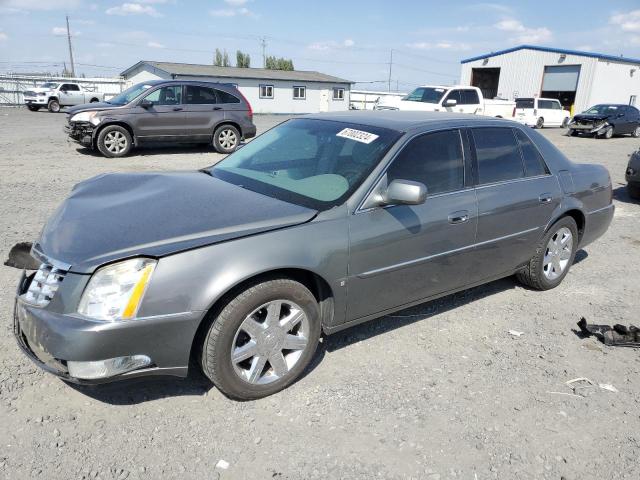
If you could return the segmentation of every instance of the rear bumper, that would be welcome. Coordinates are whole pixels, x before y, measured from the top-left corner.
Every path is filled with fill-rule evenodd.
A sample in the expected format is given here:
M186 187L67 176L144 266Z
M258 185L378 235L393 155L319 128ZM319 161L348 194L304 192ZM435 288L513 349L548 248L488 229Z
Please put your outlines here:
M14 335L21 350L37 365L44 370L72 383L87 384L105 383L122 379L153 375L170 375L183 377L187 374L192 342L203 314L199 312L191 312L111 323L94 321L74 315L60 314L27 304L18 295L14 309ZM92 362L133 355L147 355L151 360L150 366L109 377L88 380L71 377L67 365L67 361Z
M251 124L243 129L243 137L246 139L255 137L257 132L257 129L255 125Z
M586 215L584 233L580 243L580 247L583 247L593 242L605 233L609 227L613 218L615 210L615 206L611 204L599 209L591 212Z

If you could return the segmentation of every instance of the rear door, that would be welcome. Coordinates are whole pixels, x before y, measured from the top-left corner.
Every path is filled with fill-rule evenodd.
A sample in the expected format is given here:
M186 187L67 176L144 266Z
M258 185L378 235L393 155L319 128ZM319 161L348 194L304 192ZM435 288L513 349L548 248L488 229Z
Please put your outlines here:
M549 172L540 153L527 135L521 130L508 127L482 127L472 129L478 179L477 193L479 218L478 223L476 254L477 268L486 279L511 272L531 258L548 222L561 199L561 195L557 181Z
M149 108L136 107L131 116L135 134L140 141L182 141L188 133L184 126L185 118L182 97L182 85L174 84L154 89L144 96L138 103L144 99L152 103Z
M477 90L473 89L462 89L460 95L462 103L461 102L462 108L459 110L464 113L475 114L479 114L481 109L480 101L479 96Z
M215 89L209 86L193 85L185 85L185 92L184 107L185 119L183 127L186 135L196 141L210 141L212 137L216 125L220 123L224 118L224 106L219 103L217 94Z
M468 278L469 260L475 237L477 214L476 198L469 174L465 172L465 159L469 158L468 144L462 140L464 132L456 129L423 134L413 138L395 158L380 181L387 184L396 179L417 181L425 184L429 190L426 202L421 205L396 205L359 210L350 217L350 254L348 296L348 318L353 320L428 297L464 285Z

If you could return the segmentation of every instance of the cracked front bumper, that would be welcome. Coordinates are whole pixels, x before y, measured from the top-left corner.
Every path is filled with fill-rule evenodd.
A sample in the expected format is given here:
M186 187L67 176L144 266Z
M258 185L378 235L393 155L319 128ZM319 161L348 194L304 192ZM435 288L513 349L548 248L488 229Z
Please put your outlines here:
M94 125L90 123L86 122L74 122L66 124L63 128L64 132L74 141L86 147L93 147L93 136L95 129Z

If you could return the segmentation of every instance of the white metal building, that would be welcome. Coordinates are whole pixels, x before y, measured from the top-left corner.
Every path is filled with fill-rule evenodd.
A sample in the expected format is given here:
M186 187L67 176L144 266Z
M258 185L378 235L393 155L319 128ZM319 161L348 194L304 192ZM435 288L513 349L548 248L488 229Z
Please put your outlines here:
M122 72L122 76L130 85L151 80L164 79L199 80L231 84L236 85L250 103L255 113L313 113L323 111L340 111L349 109L351 81L312 71L286 71L255 68L221 67L210 65L204 65L148 61L141 61Z
M640 59L634 59L601 54L526 45L516 47L462 60L461 84L478 86L487 98L497 97L512 100L516 98L529 97L557 98L566 107L578 113L597 103L631 104L640 107Z

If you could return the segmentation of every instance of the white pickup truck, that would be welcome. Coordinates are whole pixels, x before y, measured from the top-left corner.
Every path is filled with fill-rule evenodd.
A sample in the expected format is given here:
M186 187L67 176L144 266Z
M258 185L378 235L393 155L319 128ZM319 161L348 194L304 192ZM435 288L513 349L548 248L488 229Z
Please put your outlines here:
M509 118L513 117L515 102L504 100L492 100L484 99L480 88L468 86L427 86L420 86L407 95L401 98L391 98L383 99L375 106L376 110L429 111L436 111L465 113L502 118Z
M29 110L36 111L45 106L51 112L59 112L62 107L79 105L89 103L100 102L104 100L104 94L95 92L89 91L79 84L75 83L51 82L46 82L39 87L33 88L23 92L24 101Z

